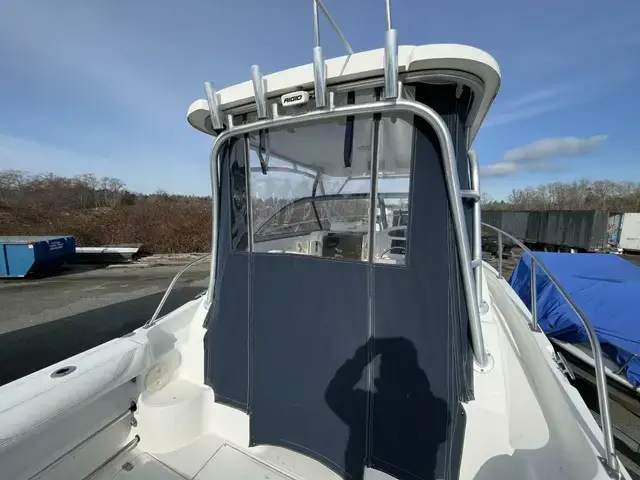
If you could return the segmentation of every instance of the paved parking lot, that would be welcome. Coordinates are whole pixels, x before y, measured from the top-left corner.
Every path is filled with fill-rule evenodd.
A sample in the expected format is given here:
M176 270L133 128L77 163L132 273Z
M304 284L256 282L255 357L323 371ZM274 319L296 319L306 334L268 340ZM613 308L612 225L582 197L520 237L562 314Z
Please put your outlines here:
M146 263L134 266L101 268L83 267L73 267L56 276L42 279L20 280L7 280L0 282L0 385L4 384L129 332L141 326L151 317L171 280L186 261L164 263ZM186 271L172 292L164 308L163 313L174 309L192 299L206 288L209 264L206 260Z

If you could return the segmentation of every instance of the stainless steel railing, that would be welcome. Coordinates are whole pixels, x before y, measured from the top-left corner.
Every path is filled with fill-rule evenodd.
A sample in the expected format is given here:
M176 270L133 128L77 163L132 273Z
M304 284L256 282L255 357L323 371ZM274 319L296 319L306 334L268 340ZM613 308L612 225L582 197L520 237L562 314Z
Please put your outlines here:
M157 307L151 318L146 322L143 328L149 328L153 326L157 321L159 315L167 299L178 280L186 270L197 263L201 262L201 261L211 257L211 253L208 253L190 262L177 272L169 285Z
M470 185L471 189L470 194L475 194L477 197L470 196L474 202L473 207L472 254L472 266L475 278L476 285L477 303L480 315L487 313L489 309L488 304L482 297L482 278L483 274L482 259L481 219L480 187L479 172L479 165L475 151L469 151L467 155L470 167Z
M537 310L536 266L545 273L577 315L585 329L590 343L595 363L596 385L597 389L602 428L604 439L607 466L614 472L619 472L618 461L616 456L609 402L608 388L601 346L594 329L584 312L573 300L551 271L518 239L498 228L482 222L483 227L488 228L498 233L498 274L500 279L502 276L503 236L508 238L521 248L531 257L531 311L532 317L531 328L538 331Z

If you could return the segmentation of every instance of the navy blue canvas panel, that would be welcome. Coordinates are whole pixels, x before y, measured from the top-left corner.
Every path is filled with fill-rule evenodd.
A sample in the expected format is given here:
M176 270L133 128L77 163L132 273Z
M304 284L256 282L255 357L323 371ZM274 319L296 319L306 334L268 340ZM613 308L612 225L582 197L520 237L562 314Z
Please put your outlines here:
M358 408L350 412L349 423L361 426L355 436L348 423L333 413L325 398L326 389L339 367L352 357L360 345L365 344L368 336L367 275L368 265L364 263L331 260L298 255L283 255L255 254L253 258L252 285L252 340L251 444L267 444L283 446L313 457L340 473L345 473L345 454L349 446L358 466L365 462L364 439L366 408ZM349 400L341 397L340 402Z
M424 85L416 89L416 100L431 107L440 115L447 125L451 134L456 154L458 176L461 190L470 189L470 168L467 156L467 133L465 127L467 116L467 111L471 101L472 93L468 87L462 88L460 95L456 96L457 85ZM464 203L465 214L469 236L471 239L472 227L472 215L473 201L465 198Z
M220 194L221 198L220 212L218 264L216 279L217 288L213 305L209 311L208 326L204 341L205 355L205 382L215 391L215 401L227 405L247 411L248 405L248 378L249 374L248 353L249 323L249 254L242 251L247 248L248 238L246 212L247 205L246 196L245 167L245 149L243 140L232 140L222 153L221 182Z
M403 480L457 478L463 444L465 420L460 402L471 395L471 361L466 314L455 235L446 190L439 144L433 129L416 117L413 144L406 265L373 264L289 254L241 252L243 228L238 219L246 223L246 209L230 204L234 195L248 200L238 173L231 168L239 152L231 149L223 162L221 231L226 236L220 249L215 306L205 341L207 381L216 391L216 401L247 410L250 415L250 445L266 444L281 446L311 456L348 479L362 480L365 466L372 466ZM433 106L450 126L458 154L461 188L470 188L464 121L459 118L469 96L456 99L454 86L418 86L415 98ZM237 240L235 251L231 247L233 234Z
M376 263L373 268L374 300L374 333L373 354L376 367L371 414L371 466L400 478L430 479L447 477L459 467L465 420L458 409L463 387L459 379L462 374L467 340L460 337L460 323L466 323L466 310L459 305L464 305L451 212L448 203L439 145L434 131L416 117L415 124L413 182L410 194L411 209L408 240L409 261L406 268Z
M421 85L416 88L416 100L434 109L444 120L452 137L455 152L459 183L461 190L471 189L470 166L468 156L466 123L470 104L473 99L473 93L470 88L465 86L459 91L457 85ZM466 303L458 303L454 307L463 310L452 327L459 330L461 340L465 349L461 358L463 371L455 372L456 380L464 383L462 398L468 400L473 398L473 353L471 349L471 342L464 342L468 335L468 319L466 315ZM473 226L473 201L469 199L463 199L463 206L469 241L473 238L472 234ZM457 263L457 251L454 244L450 244L451 253ZM426 144L437 145L437 141L434 137L432 140L427 140ZM456 263L455 271L459 276L459 265ZM420 182L430 181L422 176ZM439 151L435 151L438 157L442 161ZM465 301L461 290L461 302ZM429 136L434 136L432 132ZM423 129L423 133L427 131Z

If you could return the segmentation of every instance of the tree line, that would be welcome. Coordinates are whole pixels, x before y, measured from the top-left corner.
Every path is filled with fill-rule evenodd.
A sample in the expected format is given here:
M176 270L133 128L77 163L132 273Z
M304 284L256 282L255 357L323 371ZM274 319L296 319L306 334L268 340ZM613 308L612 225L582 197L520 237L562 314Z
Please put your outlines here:
M640 212L640 182L617 182L605 180L591 181L585 180L570 182L556 182L538 186L519 189L515 189L502 201L496 201L488 194L482 194L481 202L484 209L499 210L602 210L612 212Z
M173 195L160 190L153 194L141 194L129 191L121 179L110 177L97 177L91 173L68 178L52 174L33 175L22 171L7 170L0 172L0 235L75 235L78 245L93 246L116 244L141 243L154 252L188 252L209 251L211 243L211 197Z
M175 195L159 190L153 194L141 194L130 191L121 179L85 174L70 178L50 174L36 175L14 170L0 171L0 235L75 235L79 245L91 246L114 244L141 243L154 252L205 252L211 249L211 198L203 196ZM605 210L611 212L640 212L640 183L582 180L569 183L558 182L540 186L513 190L504 201L494 201L489 194L483 194L481 202L484 209L517 210ZM256 229L278 211L281 213L270 221L281 226L319 217L321 224L328 227L331 219L341 218L353 221L366 218L369 203L365 200L315 202L315 209L307 202L301 202L281 211L292 200L280 198L253 199L252 216Z

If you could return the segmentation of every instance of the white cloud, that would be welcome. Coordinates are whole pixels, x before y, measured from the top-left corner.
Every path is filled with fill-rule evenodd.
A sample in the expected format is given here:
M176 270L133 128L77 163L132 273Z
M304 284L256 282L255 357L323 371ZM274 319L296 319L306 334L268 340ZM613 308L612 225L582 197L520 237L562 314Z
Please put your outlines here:
M565 109L568 107L585 103L602 93L602 86L599 79L591 78L587 80L581 80L572 84L559 84L529 92L519 96L505 99L499 99L496 105L490 112L486 120L483 124L484 128L502 125Z
M517 168L515 164L511 163L503 162L498 162L493 164L485 166L480 167L480 174L484 176L491 177L498 177L507 176L511 175L516 172Z
M597 135L588 138L568 137L550 138L544 139L507 151L501 161L481 167L480 174L486 177L500 177L512 175L522 170L531 171L557 171L563 169L561 165L550 163L550 160L581 156L591 153L596 149L607 139L607 135Z
M598 135L587 138L569 137L552 138L542 139L527 145L522 146L508 151L504 154L503 161L511 163L529 163L551 158L575 156L589 153L595 150L601 143L607 139L607 135Z

